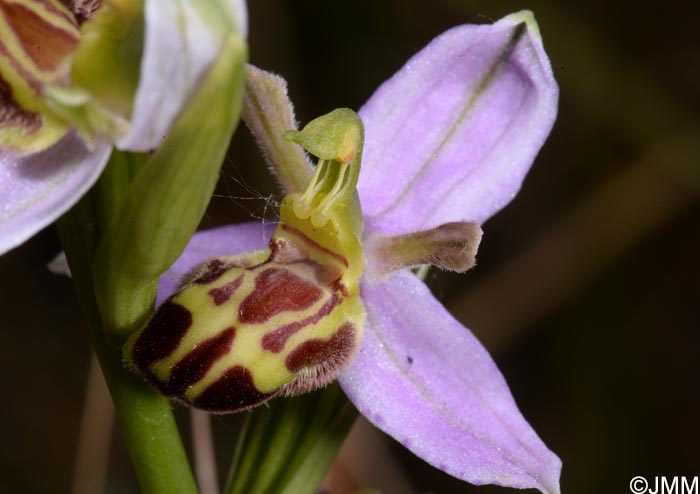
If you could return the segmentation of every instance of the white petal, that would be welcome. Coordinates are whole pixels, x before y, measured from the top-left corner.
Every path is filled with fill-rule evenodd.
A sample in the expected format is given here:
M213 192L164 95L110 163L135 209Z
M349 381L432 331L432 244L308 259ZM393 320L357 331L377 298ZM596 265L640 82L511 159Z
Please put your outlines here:
M182 107L188 100L203 74L208 69L220 50L222 37L227 34L220 26L225 22L214 23L200 12L207 8L197 4L197 0L145 0L145 19L146 31L139 84L133 107L130 130L117 144L119 148L137 151L146 151L156 148L162 140ZM246 5L240 0L227 0L219 2L223 15L229 18L240 28L245 28L247 21Z

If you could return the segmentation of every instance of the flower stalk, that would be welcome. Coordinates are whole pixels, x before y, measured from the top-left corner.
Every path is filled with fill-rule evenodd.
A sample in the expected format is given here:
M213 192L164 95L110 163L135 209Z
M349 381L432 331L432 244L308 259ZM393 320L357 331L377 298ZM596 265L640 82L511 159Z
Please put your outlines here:
M128 448L143 492L157 494L190 494L196 492L196 487L169 403L166 399L152 392L149 387L123 367L119 350L107 342L94 294L93 276L91 261L99 241L99 231L103 227L93 202L105 202L108 196L95 189L57 222L59 233L71 271L74 285L89 327L92 342L113 399L121 431ZM103 181L110 181L114 174L103 176Z
M151 155L113 151L108 166L96 186L59 221L59 231L76 289L88 320L93 344L114 402L121 431L130 453L142 491L151 494L190 494L198 491L169 401L155 392L123 365L120 344L149 314L153 306L158 278L177 257L195 230L211 197L230 138L237 124L241 105L246 48L243 39L234 32L223 37L213 62L189 96L189 101L178 114L164 139Z

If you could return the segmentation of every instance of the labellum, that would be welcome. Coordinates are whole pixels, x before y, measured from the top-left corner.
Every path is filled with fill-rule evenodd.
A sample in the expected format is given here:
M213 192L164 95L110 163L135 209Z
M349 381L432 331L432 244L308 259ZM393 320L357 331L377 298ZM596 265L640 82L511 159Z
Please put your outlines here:
M233 412L256 406L279 394L292 395L316 389L334 380L345 368L356 352L362 337L364 310L359 294L358 282L365 264L359 239L362 227L361 213L355 189L359 173L363 139L362 122L352 110L340 109L310 122L301 132L291 131L285 136L320 158L315 174L306 192L289 194L282 202L280 223L270 241L268 250L237 257L209 259L186 276L179 291L162 304L144 328L132 336L125 346L125 357L132 367L162 393L196 407L214 412Z

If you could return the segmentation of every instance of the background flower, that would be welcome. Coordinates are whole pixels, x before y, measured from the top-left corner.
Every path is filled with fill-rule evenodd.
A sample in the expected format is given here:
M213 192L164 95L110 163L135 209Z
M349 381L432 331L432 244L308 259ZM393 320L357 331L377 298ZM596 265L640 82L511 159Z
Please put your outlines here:
M104 81L116 75L129 78L116 68L122 60L109 58L114 54L100 45L96 50L84 50L88 54L76 53L73 77L87 84L98 96L91 102L89 95L79 94L79 109L85 96L86 112L100 112L95 121L78 121L81 137L74 129L50 147L38 153L20 152L6 142L0 143L0 196L0 254L18 245L65 213L98 179L109 158L112 144L123 150L150 151L158 146L167 133L173 121L218 53L228 29L222 19L212 23L211 13L191 2L173 2L166 0L146 0L143 5L143 47L135 46L135 53L128 53L124 65L134 63L142 49L140 64L136 66L138 85L127 99L127 110L111 102L120 91L129 91L120 87L104 89ZM245 5L241 0L226 0L221 2L242 35L246 35L247 23ZM55 44L56 33L41 25L48 37L27 40L27 46L37 42L39 51ZM123 14L124 29L140 31L139 14ZM99 22L99 16L93 22L88 41L94 41L102 29L113 34ZM4 19L14 19L15 11L22 13L21 9L10 9L9 3L3 9ZM48 85L41 88L42 98L59 98ZM36 23L34 18L25 13L27 24ZM101 9L109 9L113 6L105 0ZM127 44L128 40L118 40L116 44ZM104 127L96 130L91 125L99 125ZM21 28L6 33L23 32ZM92 15L100 16L103 12L99 10ZM92 25L82 26L83 31ZM121 6L112 10L120 12Z

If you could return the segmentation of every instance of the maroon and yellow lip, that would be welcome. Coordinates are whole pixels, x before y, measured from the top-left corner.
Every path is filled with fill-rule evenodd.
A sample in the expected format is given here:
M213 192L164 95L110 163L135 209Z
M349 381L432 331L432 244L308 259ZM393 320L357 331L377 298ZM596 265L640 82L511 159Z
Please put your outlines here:
M335 379L355 355L362 337L365 313L359 294L359 280L365 263L360 243L361 213L355 191L362 147L362 123L351 110L338 110L312 122L296 137L324 156L306 192L290 194L282 201L281 222L270 241L268 253L251 266L250 256L209 259L186 278L184 286L158 309L146 326L130 338L125 347L125 357L132 367L164 394L196 407L215 412L239 411L259 404L279 394L293 395L321 387ZM331 141L318 144L317 139Z

